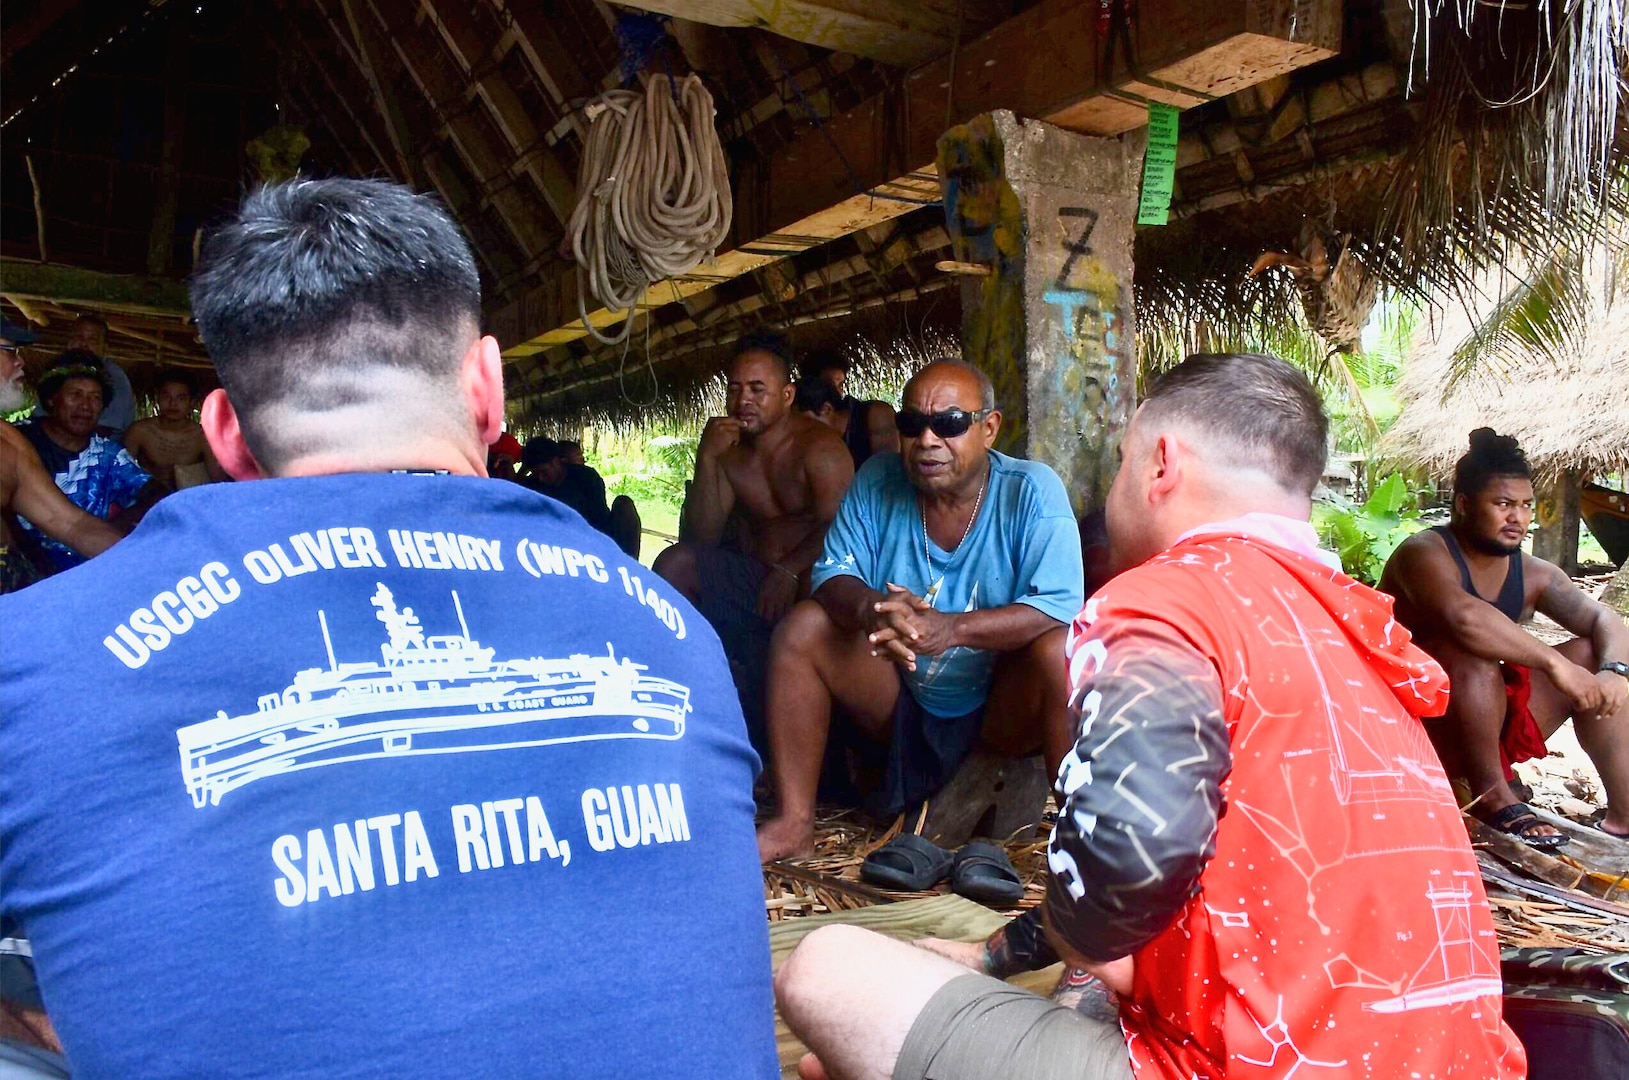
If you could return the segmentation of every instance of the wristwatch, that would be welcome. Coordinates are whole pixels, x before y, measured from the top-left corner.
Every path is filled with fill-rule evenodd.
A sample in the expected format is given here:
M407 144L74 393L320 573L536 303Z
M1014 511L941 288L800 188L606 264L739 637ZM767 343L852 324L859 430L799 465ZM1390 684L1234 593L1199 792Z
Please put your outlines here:
M1622 661L1609 661L1600 665L1598 672L1603 673L1610 672L1629 679L1629 664Z

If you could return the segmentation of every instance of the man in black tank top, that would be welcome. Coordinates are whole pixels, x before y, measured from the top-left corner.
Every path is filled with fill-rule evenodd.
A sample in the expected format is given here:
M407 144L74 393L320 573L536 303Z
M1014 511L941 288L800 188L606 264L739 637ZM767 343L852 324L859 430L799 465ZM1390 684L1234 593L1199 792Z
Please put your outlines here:
M1515 439L1484 428L1471 433L1471 449L1456 466L1451 524L1414 535L1396 549L1383 573L1379 588L1396 598L1396 617L1446 670L1453 686L1447 714L1426 726L1449 774L1468 781L1476 816L1538 848L1554 848L1566 842L1566 836L1540 820L1510 789L1512 763L1545 755L1544 741L1570 717L1580 743L1600 772L1608 805L1599 827L1614 835L1629 837L1629 628L1612 610L1588 597L1557 567L1520 551L1533 516L1534 495L1529 466ZM1538 610L1577 636L1557 647L1547 646L1521 627Z
M881 400L862 400L846 394L846 379L850 363L839 351L826 349L812 351L800 367L796 407L839 432L849 450L856 470L875 453L900 451L899 435L893 424L895 409Z

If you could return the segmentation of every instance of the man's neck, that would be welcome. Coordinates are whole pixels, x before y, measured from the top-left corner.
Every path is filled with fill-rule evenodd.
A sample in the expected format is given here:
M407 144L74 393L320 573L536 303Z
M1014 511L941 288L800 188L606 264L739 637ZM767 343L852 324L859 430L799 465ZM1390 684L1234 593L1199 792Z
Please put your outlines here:
M88 446L91 440L91 436L78 436L47 416L41 422L41 427L50 440L63 449L76 453L84 451Z
M742 443L760 453L777 449L790 439L794 432L795 416L789 412L775 422L749 438L743 438Z

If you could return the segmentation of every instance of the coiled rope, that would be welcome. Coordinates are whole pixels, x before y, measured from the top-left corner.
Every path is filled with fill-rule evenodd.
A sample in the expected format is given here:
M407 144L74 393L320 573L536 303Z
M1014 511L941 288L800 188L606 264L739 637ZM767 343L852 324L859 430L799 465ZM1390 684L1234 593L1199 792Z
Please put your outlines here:
M578 308L585 330L604 344L617 344L627 339L634 321L631 312L616 337L603 336L589 321L584 286L611 312L631 311L652 282L686 274L714 253L730 227L733 211L726 161L714 124L714 100L696 74L674 82L667 75L651 75L644 90L610 90L586 108L592 120L578 177L579 199L568 222L578 271Z

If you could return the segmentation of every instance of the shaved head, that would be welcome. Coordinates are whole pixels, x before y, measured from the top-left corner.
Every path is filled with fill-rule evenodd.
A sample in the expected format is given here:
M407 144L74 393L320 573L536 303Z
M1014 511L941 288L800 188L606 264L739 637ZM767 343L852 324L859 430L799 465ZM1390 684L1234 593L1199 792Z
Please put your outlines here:
M972 394L959 404L966 411L995 409L996 405L993 384L987 375L977 367L957 358L943 358L931 362L918 371L906 385L902 399L909 405L913 389L920 384L949 380L967 387Z

